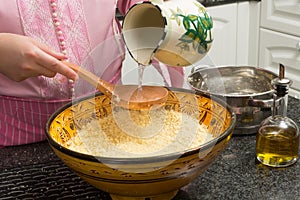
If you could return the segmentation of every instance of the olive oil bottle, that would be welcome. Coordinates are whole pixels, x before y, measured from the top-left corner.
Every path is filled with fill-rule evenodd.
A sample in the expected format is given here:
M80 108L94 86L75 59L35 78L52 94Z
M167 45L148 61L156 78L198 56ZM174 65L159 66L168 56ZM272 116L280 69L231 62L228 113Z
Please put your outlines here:
M256 139L256 157L258 161L265 165L273 167L285 167L294 164L298 160L299 142L299 129L296 123L291 119L286 116L287 108L287 104L288 90L291 83L289 79L284 78L284 66L280 63L279 78L272 80L272 84L274 89L273 114L262 122L258 131Z

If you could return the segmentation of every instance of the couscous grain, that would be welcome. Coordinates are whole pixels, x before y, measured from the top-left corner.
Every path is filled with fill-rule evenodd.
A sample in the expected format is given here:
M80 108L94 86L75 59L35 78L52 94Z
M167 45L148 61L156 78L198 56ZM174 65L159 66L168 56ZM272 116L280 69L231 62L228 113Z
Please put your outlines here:
M72 150L83 153L98 156L122 158L125 157L141 157L154 156L171 153L184 151L184 150L198 146L212 139L212 135L208 133L207 129L204 125L200 125L197 119L187 114L171 110L158 109L150 112L136 111L130 111L121 109L102 119L95 119L88 123L78 131L76 135L67 142L67 147Z

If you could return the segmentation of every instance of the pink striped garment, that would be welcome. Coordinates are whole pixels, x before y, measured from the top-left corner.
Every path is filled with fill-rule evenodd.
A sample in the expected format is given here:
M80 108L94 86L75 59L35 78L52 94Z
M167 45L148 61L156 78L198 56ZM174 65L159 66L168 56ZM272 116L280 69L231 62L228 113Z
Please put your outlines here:
M121 69L124 51L124 46L120 45L123 42L116 35L120 36L120 25L115 17L115 11L117 6L123 15L133 4L141 0L56 0L57 6L57 10L66 43L67 57L73 62L96 74L103 79L115 83L121 82ZM49 78L41 76L29 78L21 82L15 82L9 79L0 73L0 147L25 144L46 140L44 131L46 123L52 113L64 104L71 101L70 89L68 81L66 78L58 74L53 78ZM0 32L12 33L29 36L49 46L55 50L60 51L59 39L56 34L54 25L52 21L51 0L36 1L28 0L0 0ZM180 87L183 82L182 78L183 70L180 68L170 68L155 62L155 67L163 76L167 86ZM79 80L75 83L76 93L76 98L85 94L90 94L91 90L84 82Z
M3 97L3 95L0 99L0 132L1 130L0 139L0 147L7 146L24 144L36 142L45 140L45 125L51 114L61 106L67 102L66 100L58 101L42 101L32 100L20 98L8 97Z
M122 59L120 50L119 43L114 36L119 30L120 26L114 16L117 4L123 13L133 4L139 0L126 1L124 0L115 1L99 0L56 0L57 8L57 16L59 17L66 44L67 55L70 61L82 66L95 73L104 79L111 82L119 82L121 75L121 67ZM51 114L61 106L71 100L69 81L59 73L53 78L49 78L41 76L27 79L21 82L15 82L9 79L0 73L0 147L25 144L41 141L45 139L45 125ZM55 27L53 23L52 13L51 0L36 1L28 0L0 0L0 32L12 33L16 34L25 35L49 46L55 50L60 51L60 42L57 36ZM96 62L88 56L108 38L110 38L109 47L104 46L106 51L97 56ZM82 81L77 81L76 88L77 97L91 92L91 89Z

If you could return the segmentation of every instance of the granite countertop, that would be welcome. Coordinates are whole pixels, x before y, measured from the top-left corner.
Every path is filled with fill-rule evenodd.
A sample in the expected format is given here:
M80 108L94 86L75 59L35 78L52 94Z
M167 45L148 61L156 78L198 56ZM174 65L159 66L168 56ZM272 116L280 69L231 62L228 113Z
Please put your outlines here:
M215 6L227 4L232 3L236 3L248 1L262 1L260 0L196 0L199 2L204 6L206 7Z
M256 162L255 155L255 135L248 135L246 136L233 136L225 150L223 151L206 171L191 183L180 190L174 200L185 200L212 199L216 200L237 199L274 200L295 200L300 198L300 160L291 166L284 168L272 168L264 166ZM15 147L8 147L0 150L0 199L88 199L111 200L108 194L97 189L85 182L72 172L64 164L54 153L46 141L33 144ZM291 118L300 126L300 99L289 98L288 115Z

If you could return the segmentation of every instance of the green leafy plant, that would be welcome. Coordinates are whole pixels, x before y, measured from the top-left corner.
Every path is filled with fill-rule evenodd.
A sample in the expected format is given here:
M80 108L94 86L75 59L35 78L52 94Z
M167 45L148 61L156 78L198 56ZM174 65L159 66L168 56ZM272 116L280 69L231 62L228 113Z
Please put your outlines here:
M212 43L213 39L212 38L212 33L211 33L213 26L212 18L207 14L206 9L202 6L198 4L194 4L199 7L199 15L191 14L184 15L180 8L177 8L177 11L171 10L172 14L171 19L176 21L179 26L182 24L186 31L179 39L180 42L176 45L178 46L183 50L189 51L190 50L190 46L199 53L202 54L207 52L209 43Z

